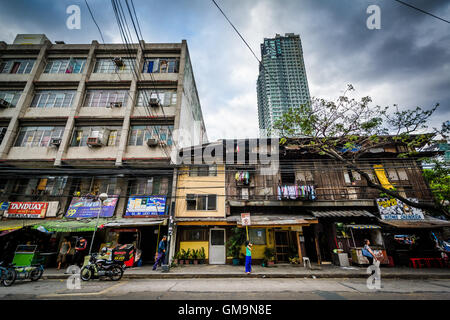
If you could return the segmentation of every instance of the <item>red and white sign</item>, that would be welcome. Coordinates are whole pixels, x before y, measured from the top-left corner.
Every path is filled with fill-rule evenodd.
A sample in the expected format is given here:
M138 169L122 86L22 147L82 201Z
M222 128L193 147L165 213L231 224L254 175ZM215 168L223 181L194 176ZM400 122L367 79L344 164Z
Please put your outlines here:
M247 226L251 225L250 217L250 213L241 213L241 222L242 226Z
M48 202L10 202L8 209L5 213L5 217L12 218L45 218L45 217L49 204Z

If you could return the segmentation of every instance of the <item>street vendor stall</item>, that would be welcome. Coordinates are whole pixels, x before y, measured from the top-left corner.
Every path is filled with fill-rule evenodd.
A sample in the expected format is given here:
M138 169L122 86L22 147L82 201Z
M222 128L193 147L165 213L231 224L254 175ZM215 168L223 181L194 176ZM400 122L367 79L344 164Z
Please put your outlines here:
M364 239L368 239L371 244L370 246L377 258L381 264L389 264L389 261L384 244L381 232L381 227L376 225L346 225L346 228L350 230L350 232L352 239L353 245L350 249L351 254L352 258L352 263L360 265L369 264L369 262L367 258L363 256L362 251L364 244Z

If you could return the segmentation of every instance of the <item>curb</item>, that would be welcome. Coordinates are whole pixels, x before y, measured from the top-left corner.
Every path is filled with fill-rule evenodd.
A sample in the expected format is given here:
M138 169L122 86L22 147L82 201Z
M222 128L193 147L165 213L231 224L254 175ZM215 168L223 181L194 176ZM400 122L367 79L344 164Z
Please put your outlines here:
M345 279L354 278L367 278L368 274L333 274L329 273L319 274L265 274L263 273L246 275L241 273L227 274L186 274L164 273L160 273L156 274L124 274L122 279L184 279L231 278L307 278L312 279L314 275L315 279L328 278L326 279L334 278ZM382 279L413 279L417 280L430 279L450 279L450 273L448 274L389 274L381 275ZM64 274L62 275L43 275L41 279L67 279L69 275Z

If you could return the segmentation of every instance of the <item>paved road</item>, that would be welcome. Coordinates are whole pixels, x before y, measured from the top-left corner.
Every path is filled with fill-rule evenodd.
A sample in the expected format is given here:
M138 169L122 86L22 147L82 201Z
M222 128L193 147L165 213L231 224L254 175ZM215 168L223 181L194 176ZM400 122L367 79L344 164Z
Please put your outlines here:
M225 279L166 279L144 280L122 280L118 282L93 280L89 282L81 282L81 289L69 290L65 280L39 280L38 282L18 281L11 287L0 287L0 299L119 299L184 300L188 299L205 300L215 299L224 300L254 299L269 300L285 299L290 300L335 300L358 299L411 299L418 300L429 299L450 300L450 280L398 280L390 279L382 280L380 290L371 290L367 288L365 279L257 279Z

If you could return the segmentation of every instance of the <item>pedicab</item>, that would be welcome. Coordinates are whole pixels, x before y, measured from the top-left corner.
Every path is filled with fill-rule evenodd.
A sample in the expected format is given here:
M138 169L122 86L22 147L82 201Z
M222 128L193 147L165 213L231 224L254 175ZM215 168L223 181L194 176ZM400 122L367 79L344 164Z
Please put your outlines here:
M16 273L16 280L24 280L29 279L32 281L36 281L40 279L44 271L44 267L43 264L44 258L40 256L39 252L37 250L37 245L18 245L15 252L14 258L11 265L14 269Z

